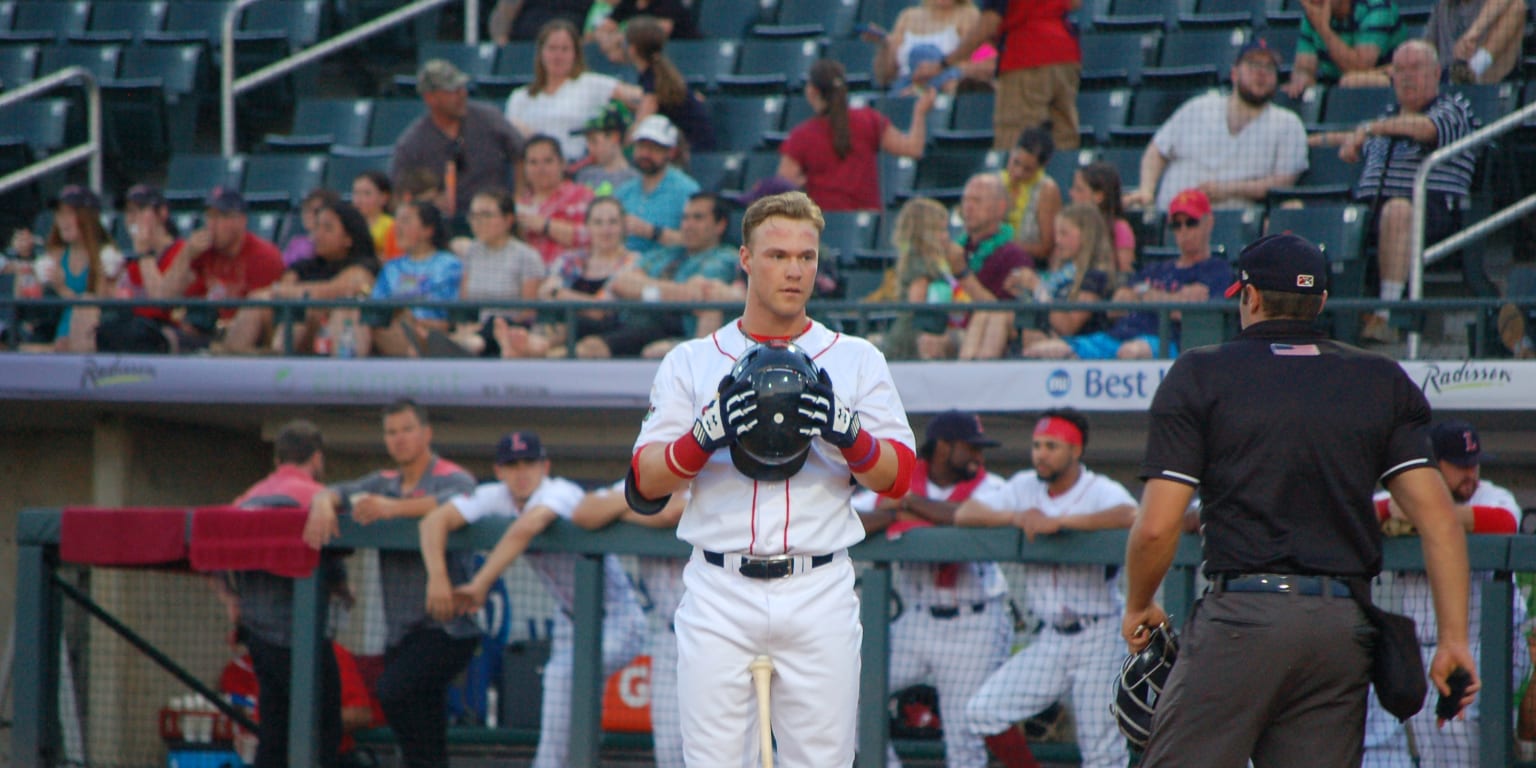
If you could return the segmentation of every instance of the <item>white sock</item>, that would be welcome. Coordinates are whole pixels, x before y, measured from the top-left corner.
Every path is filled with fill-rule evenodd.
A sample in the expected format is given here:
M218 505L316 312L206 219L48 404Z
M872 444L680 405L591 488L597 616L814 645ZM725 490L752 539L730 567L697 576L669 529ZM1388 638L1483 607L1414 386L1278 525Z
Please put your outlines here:
M1493 59L1490 53L1484 48L1479 48L1468 62L1468 66L1476 76L1481 77L1489 68L1493 63Z
M1381 280L1380 297L1383 300L1388 300L1393 301L1401 299L1405 290L1405 283L1398 281ZM1377 309L1374 314L1379 317L1385 319L1389 318L1389 311L1385 309Z

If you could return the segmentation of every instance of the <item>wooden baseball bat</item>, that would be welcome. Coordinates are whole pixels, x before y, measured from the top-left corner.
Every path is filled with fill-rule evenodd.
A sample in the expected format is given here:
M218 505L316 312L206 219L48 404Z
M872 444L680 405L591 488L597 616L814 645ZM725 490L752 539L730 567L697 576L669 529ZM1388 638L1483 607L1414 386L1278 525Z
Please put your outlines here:
M773 662L768 655L759 655L753 659L749 666L757 699L759 719L760 755L762 768L773 768L773 751L770 704L770 684L773 671Z

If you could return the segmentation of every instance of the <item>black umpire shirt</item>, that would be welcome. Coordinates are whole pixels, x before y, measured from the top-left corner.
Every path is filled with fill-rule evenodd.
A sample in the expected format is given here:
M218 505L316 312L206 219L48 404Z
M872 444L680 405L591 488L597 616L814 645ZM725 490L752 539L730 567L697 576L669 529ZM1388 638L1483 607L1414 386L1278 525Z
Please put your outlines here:
M1304 321L1274 320L1249 325L1237 338L1222 345L1188 350L1178 357L1154 396L1143 478L1162 478L1200 488L1204 568L1207 575L1261 572L1373 577L1381 568L1381 532L1371 499L1375 485L1411 468L1433 466L1426 430L1432 416L1425 396L1394 360L1325 338Z

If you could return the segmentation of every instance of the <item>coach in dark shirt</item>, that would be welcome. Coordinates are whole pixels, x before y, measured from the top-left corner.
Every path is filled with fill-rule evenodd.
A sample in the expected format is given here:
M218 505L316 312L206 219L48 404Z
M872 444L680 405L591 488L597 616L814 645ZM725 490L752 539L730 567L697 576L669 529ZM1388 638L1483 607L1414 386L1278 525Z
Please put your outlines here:
M1144 765L1301 765L1335 768L1360 765L1374 630L1349 591L1365 587L1381 568L1381 534L1370 495L1377 482L1383 483L1421 533L1440 635L1429 676L1443 694L1448 674L1457 666L1476 673L1467 638L1468 569L1464 535L1425 438L1431 412L1424 396L1394 360L1327 339L1311 327L1326 300L1328 264L1316 246L1291 234L1257 240L1242 252L1228 297L1240 295L1241 335L1225 344L1188 351L1177 359L1154 396L1143 475L1148 481L1127 548L1128 595L1122 631L1133 652L1148 644L1147 630L1169 618L1152 598L1173 557L1184 513L1198 487L1205 573L1213 584L1185 625L1183 653L1158 701Z

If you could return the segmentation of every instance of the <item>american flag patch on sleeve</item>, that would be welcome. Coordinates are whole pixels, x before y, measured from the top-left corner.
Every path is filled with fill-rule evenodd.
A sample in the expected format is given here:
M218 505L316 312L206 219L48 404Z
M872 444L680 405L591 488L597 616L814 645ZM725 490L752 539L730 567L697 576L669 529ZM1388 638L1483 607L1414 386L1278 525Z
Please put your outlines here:
M1273 343L1270 345L1272 354L1279 356L1316 356L1320 355L1320 348L1315 344L1295 345L1279 343Z

